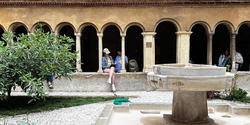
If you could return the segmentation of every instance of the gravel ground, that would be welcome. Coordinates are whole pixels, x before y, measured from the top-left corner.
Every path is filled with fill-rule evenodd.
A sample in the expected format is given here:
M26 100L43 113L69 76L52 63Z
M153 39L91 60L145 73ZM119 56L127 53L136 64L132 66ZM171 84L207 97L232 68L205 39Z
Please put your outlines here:
M4 118L5 123L9 125L14 125L17 120L20 120L24 118L28 118L28 120L37 125L90 125L94 123L102 111L106 104L110 104L113 102L111 101L107 101L109 102L105 102L80 106L73 107L60 109L58 110L42 112L38 113L34 113L27 115L20 115L12 117L8 117ZM141 91L139 92L117 92L118 97L119 96L132 96L130 99L132 103L172 103L173 92L167 91L155 91L149 92ZM49 96L84 96L82 97L91 96L103 96L107 97L109 96L113 96L113 93L109 92L71 92L67 93L59 92L52 92L54 93L49 93ZM207 102L212 103L231 103L231 102L220 100L210 100ZM11 94L14 95L25 95L27 94L19 92L15 92ZM2 125L4 120L0 120L0 125ZM241 105L246 105L244 104L238 104Z
M12 117L8 117L4 119L6 124L9 125L15 125L16 121L23 120L21 119L26 118L28 119L30 123L35 123L35 125L90 125L94 123L102 111L105 105L109 103L113 103L110 101L109 102L99 103L73 107L68 108L64 108L56 110L43 112L37 113L32 113L28 115L20 115ZM3 125L3 120L2 123ZM0 124L1 125L1 121Z

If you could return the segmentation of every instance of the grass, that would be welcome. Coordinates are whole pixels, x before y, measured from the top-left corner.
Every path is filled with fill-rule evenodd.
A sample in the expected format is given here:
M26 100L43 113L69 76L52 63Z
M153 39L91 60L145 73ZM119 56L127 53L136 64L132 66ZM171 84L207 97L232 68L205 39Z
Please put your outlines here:
M235 101L237 101L246 103L250 103L250 97L248 95L248 97L241 99Z
M225 98L217 98L219 99L231 101L241 102L246 103L250 103L250 96L247 96L247 97L239 99Z
M71 107L76 106L94 103L108 101L108 100L112 100L115 98L111 97L69 97L65 98L59 97L50 97L48 98L44 101L39 101L28 104L28 101L31 99L28 97L24 97L21 96L17 97L12 97L7 101L0 101L0 118L2 118L8 116L12 116L22 114L27 114L31 113L38 112L53 110L61 108Z

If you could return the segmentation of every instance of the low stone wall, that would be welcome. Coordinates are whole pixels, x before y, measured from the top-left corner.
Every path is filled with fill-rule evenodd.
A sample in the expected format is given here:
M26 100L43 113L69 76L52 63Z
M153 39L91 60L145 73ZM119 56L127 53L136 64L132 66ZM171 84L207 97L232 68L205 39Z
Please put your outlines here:
M107 83L108 75L107 73L73 73L72 76L71 80L65 78L54 80L54 89L49 90L47 86L45 83L45 88L47 91L64 92L100 92L111 91L111 85ZM147 83L147 74L145 73L120 73L115 75L116 78L115 82L117 91L146 91L151 89L151 88Z
M111 90L111 85L107 83L108 75L107 73L74 73L71 80L64 78L55 80L54 83L54 89L48 89L47 85L45 83L44 86L46 91L63 92L110 92ZM146 91L153 90L153 88L147 84L147 75L148 74L140 72L142 73L124 73L116 74L116 85L117 91ZM250 72L238 72L239 76L237 82L238 87L248 91L248 92L250 96ZM18 88L14 91L22 91L20 90L22 89Z
M238 76L237 83L238 87L243 89L249 92L250 94L250 72L238 72Z

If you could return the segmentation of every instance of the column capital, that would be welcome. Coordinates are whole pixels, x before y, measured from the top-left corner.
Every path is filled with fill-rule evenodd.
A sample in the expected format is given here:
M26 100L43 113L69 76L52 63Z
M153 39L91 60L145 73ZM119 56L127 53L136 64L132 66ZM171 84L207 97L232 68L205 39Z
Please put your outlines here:
M237 35L239 33L235 32L230 33L233 35Z
M237 33L236 32L232 32L231 35L232 38L236 38Z
M126 33L120 33L121 38L122 37L125 37L126 35Z
M156 32L142 32L141 34L144 36L152 36L156 35Z
M189 31L177 31L176 34L179 35L191 35L193 33Z
M103 33L97 33L98 38L99 37L103 37Z
M209 32L208 35L210 36L212 36L216 33L212 32Z
M81 33L77 32L75 34L76 37L80 37L81 35Z

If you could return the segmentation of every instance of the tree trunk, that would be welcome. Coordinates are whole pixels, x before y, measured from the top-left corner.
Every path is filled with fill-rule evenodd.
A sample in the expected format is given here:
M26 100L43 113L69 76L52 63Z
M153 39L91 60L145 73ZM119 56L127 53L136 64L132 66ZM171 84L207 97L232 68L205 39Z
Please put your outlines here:
M10 88L9 86L7 90L8 94L8 99L9 99L11 95L11 91L12 87L11 85Z

